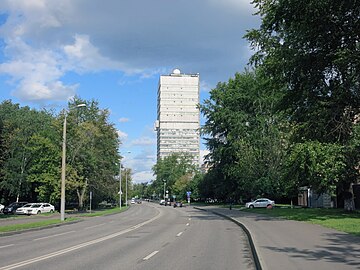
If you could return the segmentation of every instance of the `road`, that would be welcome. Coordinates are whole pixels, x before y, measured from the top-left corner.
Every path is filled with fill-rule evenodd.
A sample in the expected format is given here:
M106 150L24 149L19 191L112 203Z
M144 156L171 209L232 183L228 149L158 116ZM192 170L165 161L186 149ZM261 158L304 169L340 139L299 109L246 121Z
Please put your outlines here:
M77 269L142 269L146 270L179 269L255 269L246 237L242 230L235 224L209 212L200 211L191 207L181 208L166 207L151 203L145 203L138 205L133 205L129 210L119 214L87 219L81 222L37 231L25 232L10 236L0 237L0 270L7 269Z

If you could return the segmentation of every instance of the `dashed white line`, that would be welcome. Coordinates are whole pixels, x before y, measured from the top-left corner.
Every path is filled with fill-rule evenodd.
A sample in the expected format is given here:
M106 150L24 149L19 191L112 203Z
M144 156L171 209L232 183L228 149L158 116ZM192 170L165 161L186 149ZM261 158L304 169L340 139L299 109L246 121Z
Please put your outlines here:
M10 245L0 246L0 250L2 248L11 247L9 246L14 246L14 244L8 244Z
M191 224L187 223L186 226L189 226Z
M176 236L178 237L182 235L184 233L182 232L178 233Z
M142 259L144 260L148 260L149 259L158 253L160 251L155 251L153 252L147 256Z

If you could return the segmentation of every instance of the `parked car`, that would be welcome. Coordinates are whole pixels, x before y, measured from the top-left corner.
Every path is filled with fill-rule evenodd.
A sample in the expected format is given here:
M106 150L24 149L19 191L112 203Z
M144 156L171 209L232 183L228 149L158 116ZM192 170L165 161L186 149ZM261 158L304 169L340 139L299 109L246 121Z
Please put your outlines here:
M177 202L179 201L175 202L174 202L173 206L174 208L178 207L182 207L182 205L183 207L182 202Z
M48 203L33 203L29 209L28 207L27 214L29 215L34 214L49 213L53 213L55 210L54 206Z
M266 208L267 207L271 207L275 206L275 202L272 200L265 198L260 198L251 202L246 203L245 207L246 206L248 208L260 208L262 207Z
M160 204L159 202L160 205L165 205L165 200L160 200Z
M6 214L15 214L16 210L17 209L28 203L29 202L14 202L9 205L5 207L4 206L3 213Z
M131 204L135 204L136 203L134 198L132 199L131 200Z
M0 204L0 213L4 211L2 210L6 207L2 204Z
M29 210L31 213L31 206L35 203L30 203L26 204L21 207L16 209L15 213L21 215L23 215L28 214Z

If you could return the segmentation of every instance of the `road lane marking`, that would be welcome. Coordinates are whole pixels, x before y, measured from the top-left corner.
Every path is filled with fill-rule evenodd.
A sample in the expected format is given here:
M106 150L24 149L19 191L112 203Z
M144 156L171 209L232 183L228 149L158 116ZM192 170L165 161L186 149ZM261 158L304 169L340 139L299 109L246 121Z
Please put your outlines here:
M70 233L77 232L75 231L70 231L66 232L57 234L44 237L33 239L33 241L37 241L41 240L55 237L63 235Z
M64 254L95 244L111 239L127 233L139 228L147 224L152 222L157 219L161 216L161 212L159 212L156 216L151 219L133 226L127 229L96 239L80 244L54 252L34 258L23 261L9 265L4 266L0 268L0 270L9 270L14 269L45 260L51 258Z
M84 230L89 229L95 228L106 224L107 223L103 223L101 224L95 225L93 226L85 227Z
M189 226L191 224L187 223L186 226Z
M178 237L182 235L184 233L182 232L178 233L176 236Z
M144 260L148 260L149 259L158 253L160 251L155 251L153 252L147 256L142 259Z
M8 244L10 245L0 246L0 250L2 248L11 247L9 246L14 246L14 244Z

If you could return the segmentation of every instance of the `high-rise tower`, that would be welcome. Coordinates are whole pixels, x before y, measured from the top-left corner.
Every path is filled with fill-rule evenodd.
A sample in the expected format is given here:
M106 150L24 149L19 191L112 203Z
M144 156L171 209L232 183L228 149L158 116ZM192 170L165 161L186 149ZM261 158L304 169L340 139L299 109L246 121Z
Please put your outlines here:
M161 75L159 81L158 94L157 120L155 125L157 132L157 156L158 160L168 156L173 153L185 153L190 154L193 158L193 163L199 166L200 162L200 155L199 151L200 139L199 131L200 125L200 112L198 107L199 101L199 74L182 74L179 69L174 69L170 75Z

